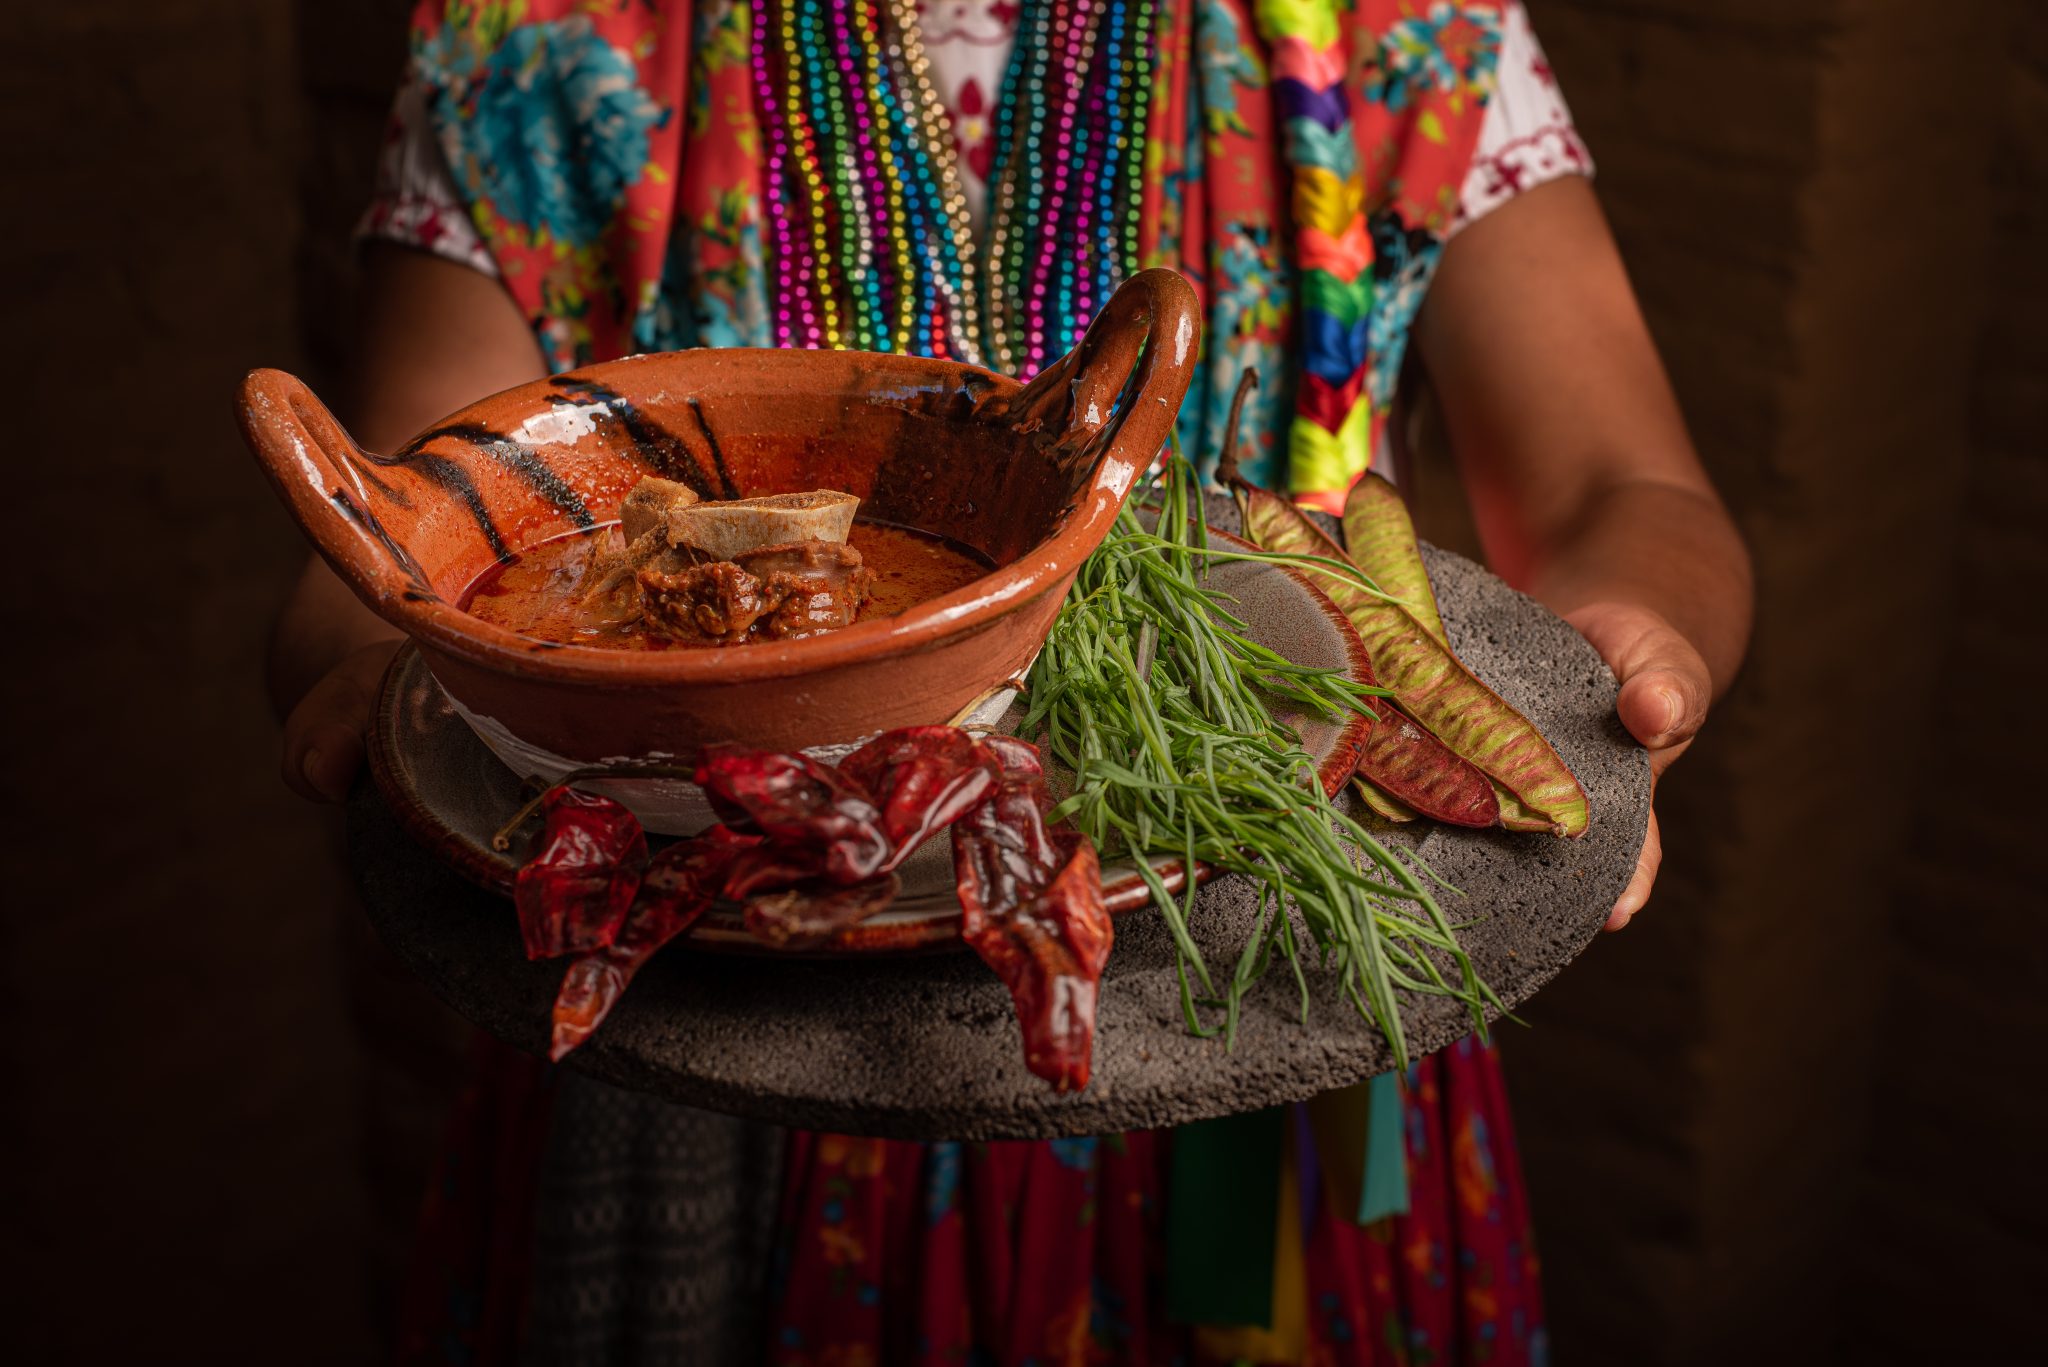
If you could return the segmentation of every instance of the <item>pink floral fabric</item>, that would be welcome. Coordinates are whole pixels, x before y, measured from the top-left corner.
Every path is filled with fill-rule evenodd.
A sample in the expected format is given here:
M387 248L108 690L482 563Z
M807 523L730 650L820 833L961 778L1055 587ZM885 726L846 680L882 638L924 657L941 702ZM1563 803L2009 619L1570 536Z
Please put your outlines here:
M1592 175L1595 167L1522 4L1504 5L1497 87L1482 120L1478 146L1462 185L1453 234L1536 185L1571 174ZM1022 9L1016 0L919 0L918 15L935 89L949 116L970 216L977 226L986 221L988 182L994 163L994 117ZM386 240L433 253L489 275L498 273L493 257L471 222L430 120L423 87L409 81L395 99L371 201L357 227L358 238Z
M1170 1200L1204 1200L1204 1193L1169 1190L1171 1131L1032 1143L913 1143L817 1134L792 1135L773 1297L778 1309L767 1360L775 1367L944 1367L950 1363L1033 1367L1221 1367L1230 1362L1317 1367L1540 1367L1549 1360L1537 1259L1497 1060L1468 1039L1414 1066L1403 1089L1409 1212L1361 1226L1311 1190L1303 1223L1305 1282L1288 1317L1305 1328L1298 1350L1283 1357L1224 1345L1165 1314L1165 1214Z

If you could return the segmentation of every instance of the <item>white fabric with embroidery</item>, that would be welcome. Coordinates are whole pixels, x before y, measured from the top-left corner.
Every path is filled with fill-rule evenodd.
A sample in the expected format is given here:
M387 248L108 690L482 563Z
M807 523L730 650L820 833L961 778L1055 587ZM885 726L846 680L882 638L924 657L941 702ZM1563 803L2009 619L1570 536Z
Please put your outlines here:
M1461 188L1459 208L1452 227L1452 235L1516 196L1538 185L1570 174L1592 175L1593 164L1522 4L1514 3L1504 7L1502 42L1496 69L1496 89L1486 109L1474 157Z

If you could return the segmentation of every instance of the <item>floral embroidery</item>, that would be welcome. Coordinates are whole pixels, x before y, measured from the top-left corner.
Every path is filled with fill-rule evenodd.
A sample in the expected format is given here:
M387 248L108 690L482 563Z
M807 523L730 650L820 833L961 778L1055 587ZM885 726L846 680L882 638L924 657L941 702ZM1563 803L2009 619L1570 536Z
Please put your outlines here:
M1421 91L1479 93L1492 75L1499 48L1499 15L1483 7L1435 2L1424 15L1400 20L1389 26L1380 40L1378 58L1364 92L1366 99L1384 104L1390 111L1402 112Z
M928 1225L935 1225L955 1211L960 1180L961 1162L961 1146L956 1142L942 1142L931 1145L927 1153L926 1174L925 1218Z
M994 152L991 103L978 80L970 79L962 87L952 112L957 154L977 178L986 183L992 170Z
M920 33L936 94L950 117L961 180L971 219L980 224L986 217L987 182L995 164L994 117L1023 9L1011 0L917 0Z
M1367 349L1372 361L1366 385L1376 408L1384 413L1394 400L1412 326L1421 307L1444 244L1421 230L1406 229L1391 215L1381 215L1373 220L1375 305L1368 318Z
M1089 1171L1093 1168L1097 1142L1093 1137L1047 1140L1047 1147L1053 1156L1062 1166L1077 1171Z
M1197 65L1201 87L1201 110L1210 134L1230 133L1249 134L1238 110L1238 89L1255 90L1266 85L1266 72L1256 53L1244 42L1233 7L1210 0L1197 0L1199 12L1197 24Z
M466 88L444 88L437 108L443 127L456 133L451 159L461 162L502 225L535 238L547 231L573 249L594 243L622 201L626 187L640 178L648 159L649 133L668 117L640 87L632 59L597 37L587 16L576 15L557 22L515 27L477 66ZM473 51L465 36L452 28L442 31L457 64ZM460 99L466 105L459 118L453 104Z

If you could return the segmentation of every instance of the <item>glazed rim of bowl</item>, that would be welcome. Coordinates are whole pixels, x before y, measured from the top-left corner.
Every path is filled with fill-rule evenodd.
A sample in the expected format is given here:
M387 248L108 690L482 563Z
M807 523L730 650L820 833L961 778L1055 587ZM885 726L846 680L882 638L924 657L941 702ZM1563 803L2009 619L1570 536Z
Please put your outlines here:
M480 619L442 598L409 591L390 607L408 632L428 647L507 674L611 686L727 684L798 675L878 656L907 654L950 637L979 630L1001 605L1021 605L1062 586L1114 522L1122 504L1118 481L1127 489L1139 474L1111 456L1087 487L1076 493L1051 533L1023 555L960 588L898 614L807 637L716 648L645 652L542 642ZM932 360L882 353L859 353L864 363L929 377ZM944 363L993 383L991 393L1009 397L1023 387L1015 380L959 363ZM800 353L758 348L761 354L785 359Z

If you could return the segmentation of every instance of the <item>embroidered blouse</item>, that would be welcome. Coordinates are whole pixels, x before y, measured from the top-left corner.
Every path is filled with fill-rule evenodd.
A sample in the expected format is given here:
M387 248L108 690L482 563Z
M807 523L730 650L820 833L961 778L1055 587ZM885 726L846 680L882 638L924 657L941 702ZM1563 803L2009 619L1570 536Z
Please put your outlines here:
M1505 6L1497 85L1482 122L1479 143L1463 182L1453 234L1522 192L1568 174L1592 175L1593 163L1522 4ZM495 277L499 269L468 214L430 119L426 89L417 79L407 79L395 100L370 204L357 229L358 238L386 240L421 249ZM919 0L918 11L935 86L949 117L970 214L978 226L985 221L988 180L992 170L995 102L1013 47L1020 9L1014 0Z

